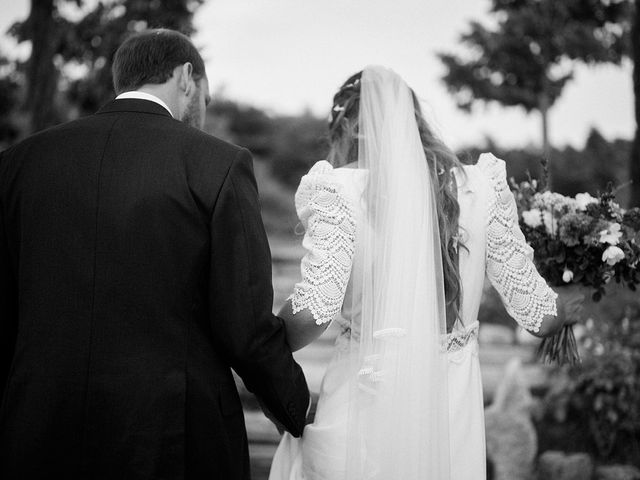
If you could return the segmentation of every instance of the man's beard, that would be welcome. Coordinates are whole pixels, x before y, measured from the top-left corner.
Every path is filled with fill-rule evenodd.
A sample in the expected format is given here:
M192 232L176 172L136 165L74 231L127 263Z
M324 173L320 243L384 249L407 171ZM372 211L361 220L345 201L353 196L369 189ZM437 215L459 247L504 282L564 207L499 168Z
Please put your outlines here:
M182 118L182 122L186 123L191 126L198 129L202 129L201 120L200 110L199 105L199 92L195 92L197 93L191 99Z

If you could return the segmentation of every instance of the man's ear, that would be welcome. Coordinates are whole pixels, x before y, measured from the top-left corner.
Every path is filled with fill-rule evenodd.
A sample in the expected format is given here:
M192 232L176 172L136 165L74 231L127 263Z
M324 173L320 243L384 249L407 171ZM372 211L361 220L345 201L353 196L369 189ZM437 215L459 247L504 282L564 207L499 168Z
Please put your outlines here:
M187 62L181 66L177 67L179 70L179 87L181 91L184 91L185 95L189 95L191 91L192 86L194 82L193 75L193 65L189 62Z

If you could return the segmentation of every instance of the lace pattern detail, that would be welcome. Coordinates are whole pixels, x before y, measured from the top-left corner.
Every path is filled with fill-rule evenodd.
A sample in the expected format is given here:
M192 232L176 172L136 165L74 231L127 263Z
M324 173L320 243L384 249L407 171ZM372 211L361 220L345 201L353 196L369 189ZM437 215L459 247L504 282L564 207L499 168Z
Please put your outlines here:
M463 349L466 346L473 340L477 339L479 327L479 323L475 320L472 324L465 328L456 329L445 336L445 347L448 353L453 353Z
M519 228L517 210L514 197L507 185L505 163L492 155L484 154L477 165L488 177L492 186L487 228L487 274L494 287L499 292L509 314L524 328L537 333L545 315L557 315L556 306L557 295L546 283L536 270L532 260L532 251Z
M317 325L331 321L341 310L351 270L354 253L356 225L352 205L342 193L341 185L331 174L333 169L327 161L317 163L302 180L296 196L296 208L301 222L306 230L303 245L308 252L301 261L302 281L295 285L291 300L294 314L306 308L310 311Z

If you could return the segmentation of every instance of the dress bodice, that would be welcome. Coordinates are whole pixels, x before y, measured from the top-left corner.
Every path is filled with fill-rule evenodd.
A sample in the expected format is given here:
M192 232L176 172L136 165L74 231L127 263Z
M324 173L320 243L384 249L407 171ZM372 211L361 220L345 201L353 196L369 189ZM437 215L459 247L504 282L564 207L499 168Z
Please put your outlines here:
M504 162L491 154L482 154L477 164L454 171L458 187L460 242L464 247L459 249L459 264L462 292L460 314L461 324L448 336L447 349L454 350L461 347L477 334L477 316L481 300L485 274L500 294L508 312L523 327L534 332L538 331L544 315L556 313L555 295L535 269L532 252L519 228L515 201L508 187ZM302 262L302 281L296 284L292 298L294 313L307 307L318 324L334 320L339 323L345 333L350 332L352 319L358 318L359 302L353 295L350 278L353 265L363 261L356 234L358 225L366 227L366 206L363 201L367 178L367 171L350 168L333 168L326 160L315 164L302 179L296 195L296 209L306 232L303 244L308 252Z

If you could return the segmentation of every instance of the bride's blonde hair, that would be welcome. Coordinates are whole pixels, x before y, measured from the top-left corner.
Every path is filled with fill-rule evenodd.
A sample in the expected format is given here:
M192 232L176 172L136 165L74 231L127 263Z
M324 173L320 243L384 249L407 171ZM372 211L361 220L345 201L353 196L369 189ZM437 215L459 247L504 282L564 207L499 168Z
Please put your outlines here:
M457 200L455 178L452 170L455 166L463 173L462 165L456 155L437 137L424 118L416 93L411 90L417 126L428 165L432 183L436 188L436 196L446 303L447 303L447 331L451 330L459 315L461 296L461 284L458 263L459 225L459 204ZM328 161L336 167L358 161L358 121L362 70L348 78L334 96L329 127L329 140L330 146Z

